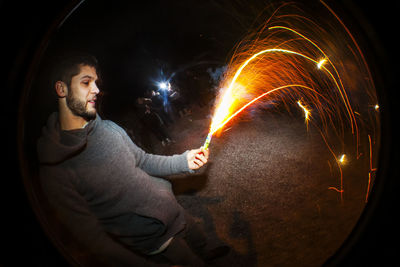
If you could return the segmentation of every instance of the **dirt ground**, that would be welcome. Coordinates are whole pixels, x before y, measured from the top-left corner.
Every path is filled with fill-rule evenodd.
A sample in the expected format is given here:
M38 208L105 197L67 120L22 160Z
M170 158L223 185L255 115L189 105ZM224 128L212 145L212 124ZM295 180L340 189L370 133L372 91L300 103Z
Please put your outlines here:
M318 131L311 126L306 127L303 120L284 114L264 112L246 120L237 121L228 126L220 136L212 139L210 147L210 157L208 165L191 176L176 176L170 178L179 202L194 216L202 220L206 230L212 239L227 243L233 249L229 255L215 262L215 266L321 266L341 245L352 230L364 208L368 182L368 161L365 156L359 159L349 156L347 164L342 166L343 176L343 195L328 187L340 188L340 173L332 156ZM207 134L210 121L210 107L195 107L190 115L177 118L175 123L167 129L176 143L163 147L155 141L153 153L168 154L180 153L188 149L200 147L203 143Z

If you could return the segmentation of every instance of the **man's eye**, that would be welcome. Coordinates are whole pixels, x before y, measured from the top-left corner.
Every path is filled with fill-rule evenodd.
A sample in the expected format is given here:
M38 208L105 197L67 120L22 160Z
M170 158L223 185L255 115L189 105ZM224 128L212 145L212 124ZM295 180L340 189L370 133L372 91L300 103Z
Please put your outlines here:
M86 85L89 85L89 81L83 81L82 83Z

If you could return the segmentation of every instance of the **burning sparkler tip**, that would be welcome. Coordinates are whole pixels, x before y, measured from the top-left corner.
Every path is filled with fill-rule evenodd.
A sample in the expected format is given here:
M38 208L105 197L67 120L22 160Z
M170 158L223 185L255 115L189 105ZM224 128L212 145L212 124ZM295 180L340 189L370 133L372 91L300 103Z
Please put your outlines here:
M210 132L207 136L207 137L204 144L203 144L202 148L205 150L207 150L211 141L212 135Z

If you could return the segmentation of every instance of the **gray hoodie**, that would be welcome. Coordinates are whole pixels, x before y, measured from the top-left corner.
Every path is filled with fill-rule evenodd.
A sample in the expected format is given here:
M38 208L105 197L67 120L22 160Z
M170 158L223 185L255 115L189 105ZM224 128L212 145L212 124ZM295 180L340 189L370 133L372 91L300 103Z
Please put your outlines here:
M185 224L183 208L178 204L168 181L154 176L165 176L190 171L186 158L186 152L180 155L162 156L148 154L134 144L122 128L110 121L101 119L99 115L82 129L67 131L60 130L57 113L53 113L49 118L37 145L40 164L40 180L43 190L53 210L58 222L64 225L71 238L96 256L102 258L105 262L114 263L119 266L126 265L137 266L150 265L129 250L147 254L157 249L170 238L182 230Z

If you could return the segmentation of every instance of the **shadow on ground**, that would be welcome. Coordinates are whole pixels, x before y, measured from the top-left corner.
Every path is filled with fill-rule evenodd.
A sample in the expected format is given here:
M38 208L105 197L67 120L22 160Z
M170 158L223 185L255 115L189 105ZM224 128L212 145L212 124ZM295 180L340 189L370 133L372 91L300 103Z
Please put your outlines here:
M340 186L340 174L335 168L335 163L319 132L311 127L307 128L302 120L288 115L265 113L245 121L236 122L218 137L214 137L211 143L209 164L191 176L176 176L170 178L179 202L194 216L202 220L211 238L225 242L232 247L232 252L227 256L215 262L214 266L321 266L340 247L354 227L364 207L368 178L368 166L365 159L348 158L348 164L342 167L343 173L343 202L340 193L327 188ZM203 143L208 131L209 121L207 108L197 109L190 115L178 119L169 130L176 143L166 147L156 146L154 152L160 154L169 154L180 153L188 149L200 147Z

